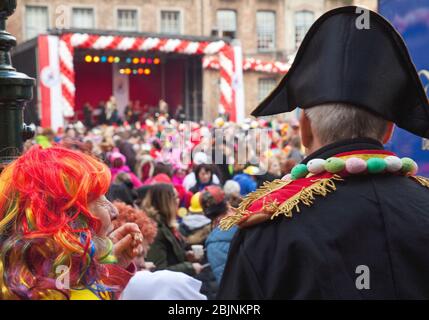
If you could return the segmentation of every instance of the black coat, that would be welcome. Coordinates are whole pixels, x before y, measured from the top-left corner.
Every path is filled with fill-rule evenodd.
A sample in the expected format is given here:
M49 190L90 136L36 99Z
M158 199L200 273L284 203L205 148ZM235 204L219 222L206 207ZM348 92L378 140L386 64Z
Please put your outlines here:
M238 232L233 240L218 297L222 299L429 299L429 189L406 177L381 174L349 177L343 182L337 183L337 190L325 197L317 197L311 207L301 206L301 213L294 213L293 218L279 217ZM362 149L380 149L381 145L367 138L333 145L324 148L304 161L308 161L313 158L326 158L341 152ZM356 281L360 274L355 272L360 265L368 266L370 289L357 289Z

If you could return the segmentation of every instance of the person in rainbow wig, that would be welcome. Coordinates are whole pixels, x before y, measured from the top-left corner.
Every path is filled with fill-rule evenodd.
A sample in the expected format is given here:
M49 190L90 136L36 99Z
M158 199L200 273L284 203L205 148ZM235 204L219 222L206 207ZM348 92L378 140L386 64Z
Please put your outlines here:
M4 169L0 176L0 300L9 299L77 299L81 300L116 299L134 273L132 260L141 253L143 238L137 225L133 224L125 224L113 232L111 219L116 217L118 211L104 196L110 185L111 177L109 168L97 159L82 153L58 147L43 149L39 146L34 146Z

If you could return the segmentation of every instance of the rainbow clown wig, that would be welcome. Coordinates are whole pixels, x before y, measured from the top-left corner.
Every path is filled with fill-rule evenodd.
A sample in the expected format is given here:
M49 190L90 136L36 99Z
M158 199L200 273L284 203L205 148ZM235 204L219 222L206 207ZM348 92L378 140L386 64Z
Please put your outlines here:
M107 192L110 182L110 171L104 164L92 157L81 153L58 147L46 149L35 146L4 169L0 176L0 299L69 299L71 291L81 289L95 291L100 290L100 280L106 272L106 263L111 262L112 243L108 240L95 237L101 225L99 220L88 211L88 204ZM58 276L67 270L68 286L58 286Z

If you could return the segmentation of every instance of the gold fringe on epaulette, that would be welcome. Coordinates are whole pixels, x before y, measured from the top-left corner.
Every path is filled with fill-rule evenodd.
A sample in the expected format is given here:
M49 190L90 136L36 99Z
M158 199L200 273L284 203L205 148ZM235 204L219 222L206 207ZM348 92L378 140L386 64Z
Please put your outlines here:
M297 213L301 211L299 206L301 203L309 207L313 204L316 196L321 196L325 197L330 193L336 190L336 186L335 181L344 181L339 175L335 175L330 178L320 179L310 186L305 188L300 192L287 200L281 204L271 217L273 219L278 216L283 215L287 217L292 217L292 211L295 209Z
M271 214L271 220L281 214L291 218L293 209L300 213L299 204L303 203L304 205L308 206L312 205L316 196L325 196L329 193L336 190L335 181L344 181L339 175L335 175L330 178L315 180L313 184L303 189L298 193L280 204L275 200L267 205L263 204L264 212ZM258 200L272 192L280 189L292 182L291 180L275 180L275 181L266 183L259 189L248 196L243 200L238 209L235 210L235 213L222 219L220 223L220 228L223 230L228 230L239 223L244 216L250 213L247 209L253 202Z
M271 182L266 182L259 188L255 191L246 196L241 202L238 208L236 209L233 208L234 213L222 219L220 223L220 228L223 230L228 230L235 225L248 213L247 208L254 202L262 198L270 193L280 189L292 182L292 180L287 180L277 179Z
M249 205L258 200L269 194L282 188L291 183L294 180L287 180L277 179L271 182L264 182L264 184L255 191L246 196L242 201L239 206L237 210L238 211L246 210L249 206Z
M429 188L429 178L427 178L420 176L411 176L412 180L413 179L423 186Z

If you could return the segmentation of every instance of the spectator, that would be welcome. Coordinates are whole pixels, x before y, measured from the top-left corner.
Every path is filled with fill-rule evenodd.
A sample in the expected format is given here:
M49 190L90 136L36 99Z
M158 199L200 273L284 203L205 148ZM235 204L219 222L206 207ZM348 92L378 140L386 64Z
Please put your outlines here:
M250 166L243 170L243 173L236 174L233 179L235 181L239 183L241 196L245 196L250 193L256 190L257 186L256 177L259 172L259 168L252 166Z
M123 225L131 222L137 224L143 237L143 241L142 243L143 249L141 254L134 259L134 261L139 271L140 270L150 270L155 268L155 265L153 263L145 261L145 257L149 249L150 245L154 242L157 232L157 226L155 222L146 215L143 211L119 201L116 201L113 203L116 208L118 212L118 216L116 218L113 222L113 226L115 229L119 228Z
M176 216L178 208L178 200L174 188L169 184L154 184L148 190L142 204L142 209L157 222L158 228L157 236L148 253L147 259L155 264L157 270L163 270L165 269L174 271L183 272L189 275L196 275L202 271L202 266L197 262L192 262L187 260L193 260L191 254L186 252L185 247L185 243L177 229Z
M126 157L118 151L116 150L115 150L110 154L109 159L111 166L112 181L114 181L116 177L119 173L127 173L129 176L132 184L134 188L138 188L142 186L143 184L138 178L130 169L126 164Z
M229 205L234 208L238 208L239 205L242 200L242 199L240 191L240 184L237 182L233 180L227 180L224 186L225 198Z
M0 176L0 209L2 213L0 220L0 266L0 299L78 299L93 300L117 298L133 274L130 269L132 260L142 252L142 236L136 224L125 224L113 232L111 221L117 214L116 208L104 197L110 183L110 173L105 165L94 158L79 152L57 147L42 149L36 145L4 169ZM56 268L58 261L69 267L69 288L58 288L55 281L57 274Z
M227 231L223 231L218 228L219 222L229 211L228 204L226 200L224 191L219 186L209 186L204 189L201 194L201 202L205 215L212 220L212 231L209 235L206 241L207 255L211 268L219 285L225 266L231 241L237 229L236 226Z
M196 184L189 190L193 193L196 193L200 191L206 187L206 186L214 184L213 179L213 174L214 176L212 165L202 164L198 166L197 166L194 171L196 179Z
M202 152L197 152L194 157L193 162L193 169L184 179L183 184L186 190L190 190L193 186L194 187L197 182L196 179L195 171L194 171L197 166L204 164L208 164L209 160L206 154ZM220 181L218 176L217 175L213 175L213 183L216 184L220 184Z

